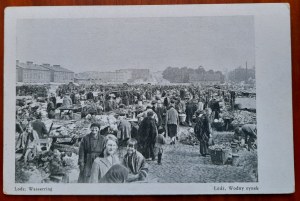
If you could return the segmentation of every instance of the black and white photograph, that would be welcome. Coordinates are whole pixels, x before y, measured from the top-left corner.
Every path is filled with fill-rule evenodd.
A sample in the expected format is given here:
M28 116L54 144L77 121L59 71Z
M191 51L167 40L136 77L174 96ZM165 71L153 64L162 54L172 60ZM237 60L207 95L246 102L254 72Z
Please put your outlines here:
M274 114L263 112L264 107L259 107L258 101L263 95L257 91L258 83L263 83L258 74L264 72L264 66L257 62L258 48L256 19L254 14L242 15L189 15L185 16L171 15L138 16L122 17L112 12L111 16L103 17L27 17L15 19L15 54L10 59L11 68L15 68L10 78L15 83L9 86L14 99L9 100L15 111L9 111L14 120L10 125L9 137L12 141L10 159L14 165L13 183L20 185L62 185L67 189L68 185L75 184L105 185L109 183L120 184L130 189L130 185L139 186L161 184L211 184L210 191L223 194L234 193L258 193L261 176L259 168L265 166L264 160L258 160L261 149L269 149L265 144L272 143L271 132L267 143L260 135L267 135L264 126L260 131L259 122ZM52 189L48 191L34 187L31 193L51 193ZM176 186L171 193L180 193L175 190L181 186ZM198 194L205 194L209 192L199 190ZM280 148L278 143L277 150L273 149L274 155ZM133 189L128 194L137 194ZM103 191L99 194L110 194Z

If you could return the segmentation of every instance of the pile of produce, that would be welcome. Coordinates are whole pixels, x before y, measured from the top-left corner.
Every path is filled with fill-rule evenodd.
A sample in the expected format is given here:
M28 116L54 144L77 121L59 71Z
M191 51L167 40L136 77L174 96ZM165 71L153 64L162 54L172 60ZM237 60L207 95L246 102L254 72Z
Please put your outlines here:
M77 163L78 159L78 155L71 152L61 152L57 149L52 150L54 151L50 151L42 153L38 158L36 162L39 169L46 173L49 177L45 180L50 180L54 182L61 182L60 180L67 177L68 172L73 170L74 168L78 168L78 167Z
M192 128L188 129L181 129L181 131L179 135L179 141L183 144L195 146L193 145L199 145L199 142L194 133L194 129Z
M233 114L234 116L234 121L233 119L232 124L237 125L249 124L254 123L255 125L256 121L256 113L249 112L247 111L239 110L235 110Z
M214 131L212 137L215 143L218 144L227 143L231 142L234 138L234 133L232 132L218 132Z
M47 95L49 87L46 85L24 85L20 86L17 86L16 88L17 96L34 96L43 97L47 97Z
M221 144L215 144L211 146L209 146L209 149L212 150L220 150L227 151L231 151L231 144L229 143L223 143Z

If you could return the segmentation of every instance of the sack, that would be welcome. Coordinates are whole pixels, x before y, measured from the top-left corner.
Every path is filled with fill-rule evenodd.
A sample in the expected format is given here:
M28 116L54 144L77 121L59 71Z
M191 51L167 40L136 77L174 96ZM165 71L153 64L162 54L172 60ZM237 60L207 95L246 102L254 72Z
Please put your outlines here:
M119 129L117 132L117 138L120 139L121 139L122 135L121 137L121 131Z
M211 146L215 144L212 138L209 138L208 142L208 146Z

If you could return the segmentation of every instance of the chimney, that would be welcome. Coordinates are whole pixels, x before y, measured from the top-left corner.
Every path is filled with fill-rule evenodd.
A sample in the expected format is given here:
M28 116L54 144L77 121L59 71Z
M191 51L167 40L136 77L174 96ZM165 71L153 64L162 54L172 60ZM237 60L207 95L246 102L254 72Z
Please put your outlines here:
M45 67L50 67L50 65L51 64L45 63L41 65Z
M27 61L27 63L26 61L27 65L32 65L34 63L31 61Z
M19 65L19 60L16 60L16 64Z

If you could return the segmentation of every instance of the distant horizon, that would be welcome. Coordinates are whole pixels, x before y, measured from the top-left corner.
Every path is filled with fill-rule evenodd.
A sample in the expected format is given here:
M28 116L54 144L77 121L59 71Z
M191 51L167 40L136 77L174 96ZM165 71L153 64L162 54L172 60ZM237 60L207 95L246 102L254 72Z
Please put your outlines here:
M106 71L92 70L77 72L72 71L75 73L76 74L77 74L89 72L114 72L119 70L132 69L146 69L151 70L149 71L153 73L158 72L162 72L168 68L169 67L177 68L181 68L188 67L186 68L196 69L201 66L201 65L197 67L192 67L182 66L184 67L169 66L162 70L158 70L154 71L152 69L146 68L128 68L116 69L112 71ZM224 71L211 69L207 69L203 66L202 66L206 72L207 71L212 70L216 72L216 71L220 71L224 74L226 74L225 69ZM71 70L70 68L63 66L59 64L50 64L51 66L55 65L59 65L63 68L65 68L69 70ZM33 64L36 64L42 66L43 64L47 64L45 62L40 64L33 61L28 61L29 62L33 62ZM234 69L238 69L240 67L246 69L242 66L237 67L229 71L235 70ZM26 63L27 61L20 61L18 58L17 60L22 63ZM255 68L253 65L252 67L248 67L248 69L255 69Z
M204 17L169 17L147 18L107 18L85 19L22 19L17 22L17 58L22 62L31 61L38 64L47 63L54 65L59 65L77 73L85 71L112 72L119 69L139 68L148 69L152 72L162 71L169 66L183 68L181 67L196 68L201 65L207 70L226 72L245 65L247 60L249 68L255 65L255 53L254 20L253 16L208 16Z

